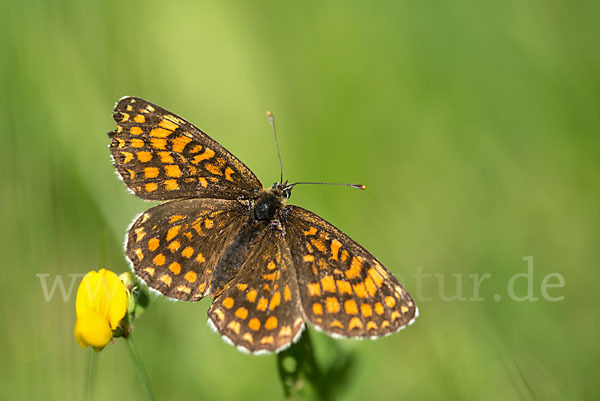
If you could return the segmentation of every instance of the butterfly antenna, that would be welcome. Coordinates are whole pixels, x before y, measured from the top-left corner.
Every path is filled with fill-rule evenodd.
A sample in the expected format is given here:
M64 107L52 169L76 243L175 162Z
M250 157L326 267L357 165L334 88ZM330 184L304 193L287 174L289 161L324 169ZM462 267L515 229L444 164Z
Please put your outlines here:
M273 131L274 139L276 147L278 157L280 166L280 183L283 183L283 171L282 160L280 154L277 137L276 133L276 129L273 114L269 111L267 111L267 116L272 127Z
M361 184L357 184L337 183L333 183L313 182L295 182L297 183L289 184L286 188L290 189L297 185L304 184L326 185L328 185L346 186L358 189L365 190L366 186Z

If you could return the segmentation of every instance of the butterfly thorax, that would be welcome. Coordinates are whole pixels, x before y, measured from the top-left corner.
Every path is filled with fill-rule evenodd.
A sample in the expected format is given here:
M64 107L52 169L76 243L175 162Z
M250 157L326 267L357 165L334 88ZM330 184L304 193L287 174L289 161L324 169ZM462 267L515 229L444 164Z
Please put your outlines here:
M283 184L277 183L270 188L262 190L254 202L253 211L254 217L258 220L272 220L276 218L279 210L281 210L290 195L289 189L287 189Z

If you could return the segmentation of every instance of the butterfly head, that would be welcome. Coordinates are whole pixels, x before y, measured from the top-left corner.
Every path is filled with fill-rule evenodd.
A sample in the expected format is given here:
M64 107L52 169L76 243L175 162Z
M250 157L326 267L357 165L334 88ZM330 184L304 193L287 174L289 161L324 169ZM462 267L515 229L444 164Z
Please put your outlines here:
M276 218L277 214L283 207L286 201L290 197L292 187L284 183L275 183L272 187L261 191L254 202L254 215L257 220L272 220Z

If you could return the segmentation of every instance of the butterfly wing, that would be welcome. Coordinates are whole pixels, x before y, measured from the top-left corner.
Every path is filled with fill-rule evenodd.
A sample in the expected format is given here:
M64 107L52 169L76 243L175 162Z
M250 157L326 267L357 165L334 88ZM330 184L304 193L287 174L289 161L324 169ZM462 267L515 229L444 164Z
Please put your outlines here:
M331 224L313 213L302 208L289 205L284 210L286 238L291 252L297 276L298 287L302 306L306 320L316 327L330 335L346 337L377 337L392 333L412 323L419 313L411 296L388 270L369 252Z
M253 244L252 249L236 275L214 301L208 312L209 322L224 338L243 350L255 353L266 352L276 352L290 345L299 335L304 325L292 256L281 231L271 228L265 228Z
M117 103L113 116L117 124L116 130L109 133L112 141L110 147L116 168L126 185L139 197L151 200L163 200L194 197L198 198L247 199L262 188L261 183L251 171L239 160L218 143L193 125L174 114L145 100L134 97L124 97Z
M171 298L182 300L196 301L207 295L213 295L211 283L215 267L220 257L231 244L246 217L248 203L242 201L211 199L201 199L196 198L170 201L151 208L137 217L128 232L126 254L133 266L135 273L151 288Z

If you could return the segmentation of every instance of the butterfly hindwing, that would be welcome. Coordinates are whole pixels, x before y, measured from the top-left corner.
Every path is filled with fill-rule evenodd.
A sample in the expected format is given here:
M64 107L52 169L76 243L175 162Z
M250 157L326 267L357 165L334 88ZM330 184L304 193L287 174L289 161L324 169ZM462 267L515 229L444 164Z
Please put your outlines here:
M117 103L113 116L117 124L116 130L109 133L112 141L110 147L116 168L126 185L137 195L144 199L163 200L192 197L203 198L236 199L248 199L263 187L260 182L245 165L222 146L192 124L160 107L140 98L124 97Z
M296 269L298 285L303 311L308 322L328 334L346 337L377 337L392 333L412 323L418 314L417 309L411 296L384 266L370 253L342 232L326 221L313 213L299 207L290 205L284 208L286 237Z
M286 243L281 232L272 228L265 228L254 244L251 251L237 274L214 301L208 312L209 320L219 333L225 338L240 348L254 353L278 351L290 345L300 333L304 325L304 320L302 316L294 266Z
M212 295L211 282L216 264L226 248L230 246L246 215L246 209L242 201L211 199L184 199L167 202L152 208L141 214L133 223L128 233L126 253L137 275L151 288L171 298L182 300L196 301L207 295Z

